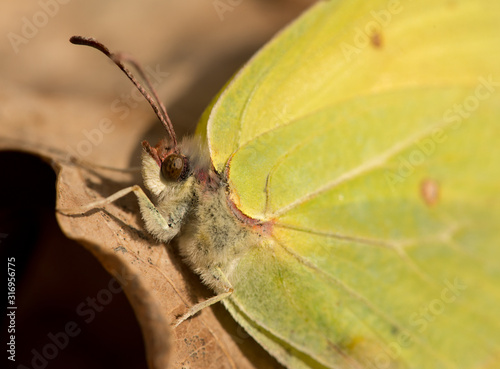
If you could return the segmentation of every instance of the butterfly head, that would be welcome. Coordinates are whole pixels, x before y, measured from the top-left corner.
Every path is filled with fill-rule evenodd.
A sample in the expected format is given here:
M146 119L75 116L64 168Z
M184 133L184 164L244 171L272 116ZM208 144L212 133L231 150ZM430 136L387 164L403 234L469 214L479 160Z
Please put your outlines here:
M189 160L187 157L168 145L168 140L163 139L153 148L147 141L143 141L142 144L145 151L156 163L160 168L160 173L164 180L174 182L181 182L185 180L190 173L190 165Z
M167 139L161 140L157 145L153 147L146 141L142 142L143 150L142 160L143 166L142 172L145 186L155 195L162 198L167 197L171 200L176 197L175 192L186 188L195 183L202 185L211 187L216 186L219 181L219 177L212 171L210 158L206 145L203 145L200 139L196 137L185 137L176 148L173 148Z

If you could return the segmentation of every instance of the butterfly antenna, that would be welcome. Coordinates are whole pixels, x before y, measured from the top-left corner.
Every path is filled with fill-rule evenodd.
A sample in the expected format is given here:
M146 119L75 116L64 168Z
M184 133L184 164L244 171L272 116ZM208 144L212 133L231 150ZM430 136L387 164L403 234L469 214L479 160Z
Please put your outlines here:
M74 36L70 38L70 42L77 45L84 45L92 47L100 51L113 61L127 76L148 102L163 125L172 141L173 150L177 151L177 142L174 129L165 107L159 98L155 90L140 64L131 57L124 54L110 52L109 49L100 42L93 38L80 36ZM152 92L152 97L134 76L125 66L122 62L128 62L137 70L140 76L145 81L147 88Z

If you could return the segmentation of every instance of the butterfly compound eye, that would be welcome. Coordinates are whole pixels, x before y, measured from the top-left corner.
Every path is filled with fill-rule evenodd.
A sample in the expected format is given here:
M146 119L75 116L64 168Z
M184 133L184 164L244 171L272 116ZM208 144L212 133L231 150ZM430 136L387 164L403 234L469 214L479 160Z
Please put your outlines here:
M161 172L164 178L168 180L172 180L174 181L186 179L185 178L187 174L188 165L187 160L184 156L176 154L171 154L164 159L161 166Z

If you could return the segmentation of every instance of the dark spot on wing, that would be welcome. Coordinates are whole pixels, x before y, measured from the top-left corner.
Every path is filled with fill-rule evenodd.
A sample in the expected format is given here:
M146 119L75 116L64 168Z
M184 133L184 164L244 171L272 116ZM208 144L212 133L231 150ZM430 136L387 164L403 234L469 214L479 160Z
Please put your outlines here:
M440 191L439 184L435 180L427 178L422 181L420 185L420 192L421 196L424 201L429 207L436 205L439 200L440 195Z
M382 33L378 30L374 30L370 37L370 40L371 44L374 48L378 49L382 48L383 44L383 38Z

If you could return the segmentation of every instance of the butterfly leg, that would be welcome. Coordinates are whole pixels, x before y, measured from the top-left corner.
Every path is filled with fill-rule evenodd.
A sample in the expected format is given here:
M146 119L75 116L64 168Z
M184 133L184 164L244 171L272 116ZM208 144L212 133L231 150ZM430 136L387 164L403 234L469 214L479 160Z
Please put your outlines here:
M127 195L132 192L137 196L143 220L148 231L162 241L167 242L171 240L178 232L180 228L183 215L183 209L178 209L170 214L168 222L151 201L144 192L140 186L135 185L123 189L104 199L90 203L80 207L64 209L57 209L58 212L67 215L72 215L83 214L93 209L101 208Z
M147 198L142 189L139 186L135 185L123 189L104 199L97 201L81 206L73 208L61 208L57 209L58 212L67 215L73 215L84 214L93 209L99 208L103 208L104 206L108 205L132 192L136 193L137 197L143 196Z
M198 303L193 306L183 315L174 322L173 325L175 327L179 326L181 323L193 316L197 313L203 309L216 303L228 297L233 293L233 289L230 283L219 267L214 270L214 276L221 281L224 285L224 292L223 292L204 301Z

